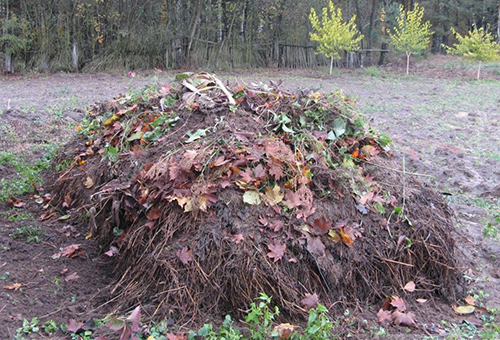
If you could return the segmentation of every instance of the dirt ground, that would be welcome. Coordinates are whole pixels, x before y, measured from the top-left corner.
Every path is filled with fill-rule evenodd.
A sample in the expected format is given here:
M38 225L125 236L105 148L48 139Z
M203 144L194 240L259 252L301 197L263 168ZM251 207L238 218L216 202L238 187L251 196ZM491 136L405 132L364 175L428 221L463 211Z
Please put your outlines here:
M325 91L339 90L358 100L360 110L373 126L393 138L395 152L402 160L400 169L420 174L420 180L430 182L446 196L457 217L456 235L457 255L461 260L464 274L470 283L470 291L481 296L486 307L500 307L500 269L500 244L498 238L483 237L483 233L488 224L499 226L495 219L500 213L500 80L471 81L467 72L446 73L433 77L425 73L407 77L382 70L375 73L360 70L327 76L322 71L275 71L263 70L250 73L223 73L220 78L247 83L283 80L287 89L309 88ZM88 230L75 228L55 219L40 221L43 205L28 197L23 197L24 206L16 210L6 202L0 203L0 286L12 286L15 282L23 285L17 290L0 289L0 339L12 339L23 318L37 317L42 321L53 319L61 323L73 318L79 321L88 321L109 311L105 306L95 311L103 303L97 296L112 281L112 268L105 256L100 256L94 242L86 239ZM121 74L70 74L0 77L0 151L15 152L33 163L51 146L64 144L73 134L78 121L85 115L85 105L156 82L168 82L173 76L164 72L160 74L140 73L135 79ZM458 323L467 318L454 315L451 307L437 301L430 301L416 312L417 320L432 321L449 320ZM16 229L27 225L38 227L45 231L39 243L13 238ZM72 244L80 244L84 254L75 258L51 258L62 248ZM17 175L10 165L0 165L1 178L11 178ZM76 272L79 277L69 276Z

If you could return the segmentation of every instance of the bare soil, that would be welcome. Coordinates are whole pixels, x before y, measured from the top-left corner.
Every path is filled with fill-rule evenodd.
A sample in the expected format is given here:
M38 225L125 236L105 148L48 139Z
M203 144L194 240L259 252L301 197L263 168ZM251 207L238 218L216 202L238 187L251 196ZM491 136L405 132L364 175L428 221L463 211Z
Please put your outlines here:
M283 79L288 88L313 88L322 91L340 90L358 100L360 109L374 127L393 137L395 152L406 160L399 169L421 173L421 180L429 182L445 194L457 217L457 232L455 236L464 273L470 283L470 290L476 292L481 290L491 295L484 301L487 307L500 307L499 274L500 245L497 240L483 237L483 229L500 210L499 200L500 168L500 81L492 79L478 82L461 77L400 76L385 72L379 77L373 77L359 71L326 76L319 71L274 71L265 70L251 73L223 74L222 78L232 81L253 82ZM31 220L13 221L4 214L0 219L0 275L9 272L8 278L0 281L1 286L23 283L18 291L2 289L0 293L0 339L11 338L21 323L20 319L37 316L43 320L53 319L59 322L67 322L71 318L88 321L109 311L104 305L97 313L90 312L103 303L94 297L110 283L112 268L107 267L105 259L99 256L94 241L85 239L87 230L69 230L69 237L55 230L66 225L63 221L56 222L38 221L43 211L40 205L26 197L20 199L28 204L20 210L32 215ZM141 74L135 78L110 74L76 75L59 74L50 76L0 77L0 151L18 152L33 161L43 153L43 146L54 144L62 145L74 134L76 123L84 114L83 107L97 100L109 99L118 93L123 93L158 80L156 75ZM417 320L430 324L445 320L460 322L468 317L457 317L451 307L439 301L430 301L416 312ZM16 228L28 224L42 228L46 233L39 243L28 243L22 239L14 239L10 236ZM81 244L84 251L83 256L72 259L62 258L55 260L50 257L69 244ZM16 176L8 165L0 167L1 178ZM364 317L373 321L378 305L365 310ZM0 214L11 211L12 207L6 203L0 203ZM76 271L81 278L66 282L65 277ZM159 82L170 80L172 75L161 73ZM411 338L400 334L397 338Z

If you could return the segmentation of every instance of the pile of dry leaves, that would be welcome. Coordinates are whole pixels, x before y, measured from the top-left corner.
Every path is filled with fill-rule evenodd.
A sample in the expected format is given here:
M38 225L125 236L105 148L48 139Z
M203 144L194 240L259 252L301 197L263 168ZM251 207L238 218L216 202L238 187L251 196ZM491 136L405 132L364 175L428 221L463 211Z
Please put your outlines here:
M242 311L260 291L272 295L285 316L301 316L307 308L301 301L314 294L327 306L336 301L351 304L360 301L381 301L395 291L402 291L407 282L413 281L421 295L440 295L453 299L457 283L450 214L443 200L432 190L418 183L387 150L388 138L372 131L355 112L354 103L340 93L287 92L277 84L227 85L211 74L181 74L175 83L133 95L121 96L111 102L95 104L78 129L80 133L60 159L71 157L73 165L58 173L52 184L54 209L63 214L78 215L116 265L116 285L110 289L117 307L128 308L139 301L149 314L186 320L195 316ZM395 311L386 311L395 322L400 322L395 313L404 312L397 305Z

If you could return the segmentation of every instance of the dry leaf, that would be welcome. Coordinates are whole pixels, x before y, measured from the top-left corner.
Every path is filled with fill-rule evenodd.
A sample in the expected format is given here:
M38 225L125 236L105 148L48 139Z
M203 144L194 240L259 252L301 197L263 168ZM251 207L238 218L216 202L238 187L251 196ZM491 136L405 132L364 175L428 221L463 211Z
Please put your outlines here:
M401 297L393 296L391 300L390 305L391 305L401 312L406 310L406 305L404 301Z
M368 192L367 194L363 195L360 196L359 203L363 205L366 205L367 202L372 200L374 196L374 193L372 192Z
M468 305L475 306L476 304L476 299L473 298L473 297L469 295L464 299L465 301Z
M76 322L76 320L74 319L70 319L68 323L66 325L67 330L73 333L76 333L85 326L83 322Z
M319 237L307 237L307 250L313 254L319 257L321 257L325 255L325 246Z
M329 231L328 234L329 239L335 243L337 243L341 241L341 239L339 235L336 231L332 229L332 230Z
M13 283L15 284L4 286L2 287L7 290L12 290L17 291L24 285L20 283Z
M456 314L463 315L471 314L475 311L475 307L470 305L467 305L463 306L455 307L453 308Z
M316 308L319 301L319 298L317 294L316 293L312 294L305 293L305 298L301 300L301 304L308 310L311 309Z
M411 293L412 292L414 292L416 287L415 283L413 281L409 281L404 287L403 289Z
M110 249L106 252L104 254L110 257L112 257L117 254L118 254L118 248L114 246L110 246Z
M154 207L150 209L146 217L150 220L156 220L160 218L161 216L161 212L158 207Z
M243 234L237 234L232 237L232 241L237 244L238 244L243 240L244 236Z
M354 240L346 233L345 233L343 228L339 228L340 236L342 241L346 246L351 247L353 246Z
M326 218L324 216L319 219L315 219L313 222L312 228L313 234L318 235L322 235L327 234L330 229L332 228L332 224L331 222L327 222Z
M260 196L259 192L255 191L251 190L253 191L246 191L243 196L243 202L252 205L259 205L261 202Z
M191 250L187 250L189 249L186 247L184 247L178 251L177 252L176 254L180 261L185 265L186 265L193 260Z
M297 326L292 325L288 323L282 323L284 324L280 324L274 327L273 332L273 333L277 333L279 339L288 339L293 332L296 327Z
M413 314L412 312L405 313L398 310L394 310L392 314L393 319L396 326L402 325L405 326L411 326L416 325L414 312Z
M384 324L388 324L392 323L392 312L387 310L381 309L380 309L377 314L377 318L380 323Z
M280 244L279 240L275 239L273 244L268 244L267 246L270 251L267 255L269 258L274 259L274 263L280 260L283 256L286 250L286 244Z
M76 273L78 272L73 272L73 273L65 277L65 282L67 282L78 279L81 277Z
M265 192L263 196L264 203L269 206L273 206L278 204L283 200L284 196L284 194L280 193L280 189L282 189L277 185L275 185L271 190L271 187L267 187L265 188Z
M70 208L71 204L72 204L72 200L70 195L68 194L67 193L64 197L64 201L62 205L62 206L66 208Z
M77 252L79 253L75 252L80 249L80 244L73 244L64 248L58 253L54 254L51 258L56 259L62 256L70 258L73 258L81 256L84 253L82 252Z
M94 181L91 177L87 177L87 179L83 182L85 183L83 183L86 188L90 189L94 185Z

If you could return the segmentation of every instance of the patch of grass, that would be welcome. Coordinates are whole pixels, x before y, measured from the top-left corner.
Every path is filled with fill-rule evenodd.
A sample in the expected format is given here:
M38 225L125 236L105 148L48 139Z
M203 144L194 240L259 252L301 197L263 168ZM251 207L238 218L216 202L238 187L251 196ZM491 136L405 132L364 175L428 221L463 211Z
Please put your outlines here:
M483 229L483 236L489 238L498 238L498 229L500 225L500 216L498 216L492 221L487 223L485 227Z
M379 68L375 66L369 66L363 70L363 72L365 75L377 78L385 77L385 71L384 71Z
M39 243L40 241L40 237L44 236L46 234L45 233L41 228L32 226L33 225L27 225L29 226L25 226L17 228L16 229L10 236L14 239L25 239L27 243Z
M28 212L25 212L21 209L13 208L0 214L1 217L9 220L13 222L20 221L25 221L34 219L33 215Z
M35 190L33 184L38 185L42 183L41 172L48 170L50 167L51 161L55 156L57 148L52 145L47 148L47 154L35 163L30 165L24 158L14 153L2 151L0 153L0 165L9 165L16 172L17 176L7 179L3 177L0 181L0 201L4 201L9 198L31 193Z

